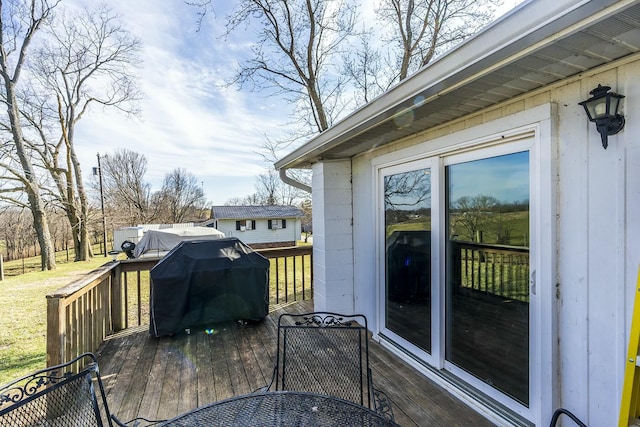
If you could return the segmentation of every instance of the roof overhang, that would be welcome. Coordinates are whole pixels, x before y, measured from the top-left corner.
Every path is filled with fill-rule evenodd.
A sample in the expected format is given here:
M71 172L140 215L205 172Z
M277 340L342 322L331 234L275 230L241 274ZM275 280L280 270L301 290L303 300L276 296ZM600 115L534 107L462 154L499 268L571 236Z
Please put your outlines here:
M407 136L432 128L559 81L575 76L638 52L640 48L640 0L615 1L607 0L576 1L572 0L532 0L521 5L478 34L304 144L275 163L275 169L307 168L315 162L350 158Z

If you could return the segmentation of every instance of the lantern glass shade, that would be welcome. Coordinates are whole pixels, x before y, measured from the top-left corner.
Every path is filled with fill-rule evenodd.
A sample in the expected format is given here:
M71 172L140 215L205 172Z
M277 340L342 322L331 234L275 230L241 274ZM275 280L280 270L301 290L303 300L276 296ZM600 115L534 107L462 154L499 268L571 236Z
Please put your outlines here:
M588 116L589 120L593 122L599 120L617 117L620 100L625 97L623 96L609 91L610 87L600 85L589 93L593 96L591 98L580 103L584 108Z
M618 114L618 111L620 100L623 96L617 94L611 93L607 95L608 100L607 104L609 107L606 113L608 115L614 116Z

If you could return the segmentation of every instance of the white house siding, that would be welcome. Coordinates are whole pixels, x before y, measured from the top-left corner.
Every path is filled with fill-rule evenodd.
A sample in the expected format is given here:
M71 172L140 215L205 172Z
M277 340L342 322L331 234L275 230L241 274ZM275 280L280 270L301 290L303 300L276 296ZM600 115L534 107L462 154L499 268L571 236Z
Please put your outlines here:
M347 161L317 163L313 168L312 186L314 190L314 196L312 201L314 240L313 250L314 270L314 306L317 311L334 311L340 313L354 313L353 264L353 233L352 220L353 216L351 192L351 163Z
M589 425L613 425L617 422L636 278L640 257L638 235L640 200L640 152L638 148L640 86L637 79L640 63L637 61L570 83L551 94L568 107L560 109L559 162L558 274L561 296L559 303L560 367L562 403L588 416ZM622 133L610 138L609 148L603 150L593 124L588 124L581 109L572 105L588 97L588 92L600 83L608 85L626 96L623 107L627 123Z
M246 230L244 231L236 230L236 219L221 219L217 220L217 229L221 231L228 237L235 237L247 244L262 244L280 242L297 242L301 236L301 220L298 218L286 218L286 228L272 229L268 229L268 219L255 219L256 226L254 230Z
M370 325L377 328L376 285L379 278L376 244L379 231L376 225L375 167L388 161L425 156L426 151L444 149L448 144L474 140L531 123L539 126L536 131L539 165L534 165L539 174L537 203L549 217L537 218L538 254L532 254L544 271L536 271L536 298L540 299L540 318L532 319L534 329L532 345L541 345L543 350L533 348L535 368L542 390L534 390L541 400L535 403L532 419L537 425L546 425L553 407L564 406L579 414L589 426L612 426L617 422L636 277L640 260L640 83L640 59L635 57L533 93L353 159L350 169L346 162L315 164L314 169L314 265L317 309L349 311L349 295L356 294L352 310L365 313L371 320ZM623 102L626 126L620 134L610 137L608 150L602 148L599 135L579 104L599 82L626 96ZM343 193L353 185L353 263L349 259L349 202ZM328 298L338 287L342 293L337 299ZM353 282L349 281L349 268L353 268ZM331 230L322 229L331 223ZM545 110L549 117L543 120Z

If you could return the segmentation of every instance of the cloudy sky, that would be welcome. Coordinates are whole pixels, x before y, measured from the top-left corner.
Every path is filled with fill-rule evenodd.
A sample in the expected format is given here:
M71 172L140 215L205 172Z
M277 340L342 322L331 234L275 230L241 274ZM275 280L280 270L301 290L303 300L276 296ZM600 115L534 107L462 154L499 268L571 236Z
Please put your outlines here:
M201 182L207 199L214 204L222 204L230 198L246 196L255 192L256 176L266 171L267 165L257 153L264 140L264 134L275 135L282 132L282 115L287 113L287 107L279 104L278 100L259 94L223 87L223 79L233 69L238 52L248 48L239 35L234 41L224 41L218 37L221 32L222 19L207 19L198 33L196 9L185 4L183 0L109 0L108 5L121 15L125 26L143 42L142 58L144 62L139 72L145 98L140 105L142 112L139 117L128 117L124 114L95 107L79 124L76 142L85 175L90 175L91 167L97 165L97 154L109 154L122 147L146 155L148 162L147 179L156 191L160 189L164 175L176 168L185 168Z
M77 130L76 143L85 175L89 176L92 167L97 165L97 154L109 154L120 148L125 148L145 155L148 161L147 179L156 191L160 189L164 175L177 168L185 168L201 182L207 199L214 205L222 204L232 197L243 197L255 192L256 177L266 171L268 166L257 152L263 144L266 135L273 137L284 133L283 127L290 112L289 107L277 98L245 90L240 92L236 87L224 88L223 81L233 71L238 57L249 49L249 34L237 33L232 41L220 39L225 11L218 11L217 17L210 16L204 21L201 30L197 32L197 9L180 0L109 0L108 4L122 17L124 25L143 42L142 58L144 62L139 72L145 97L140 106L143 113L138 117L128 117L120 113L94 108L91 113L80 122ZM505 0L506 8L513 7L520 0ZM229 1L217 3L227 5Z

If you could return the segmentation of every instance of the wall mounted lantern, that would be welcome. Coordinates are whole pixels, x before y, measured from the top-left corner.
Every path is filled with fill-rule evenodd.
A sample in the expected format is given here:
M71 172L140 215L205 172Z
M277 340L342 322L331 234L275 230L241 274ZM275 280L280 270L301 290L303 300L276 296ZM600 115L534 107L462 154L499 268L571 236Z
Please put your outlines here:
M598 85L598 87L589 92L593 97L579 103L584 107L590 121L595 123L598 131L601 136L603 148L606 149L608 145L608 136L616 134L625 126L625 120L623 115L618 113L620 101L624 96L613 92L609 92L611 88L607 86Z

